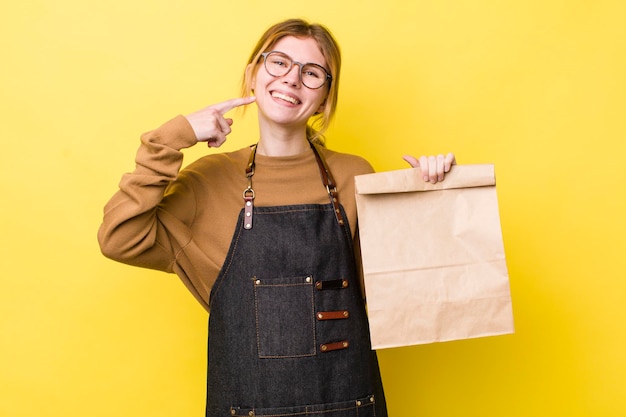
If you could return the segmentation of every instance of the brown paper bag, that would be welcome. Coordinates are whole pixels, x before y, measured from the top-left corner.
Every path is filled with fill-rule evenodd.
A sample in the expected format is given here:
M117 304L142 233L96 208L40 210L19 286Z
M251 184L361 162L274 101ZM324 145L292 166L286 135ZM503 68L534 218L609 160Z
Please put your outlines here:
M355 182L366 296L373 348L388 348L512 333L514 329L509 283L501 232L493 165L456 165L446 176L443 182L434 184L423 182L419 169L409 169L356 176Z

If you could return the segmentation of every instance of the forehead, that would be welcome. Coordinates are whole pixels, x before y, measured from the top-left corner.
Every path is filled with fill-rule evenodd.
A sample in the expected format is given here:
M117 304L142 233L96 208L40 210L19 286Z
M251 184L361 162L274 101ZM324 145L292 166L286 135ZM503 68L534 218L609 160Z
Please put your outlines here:
M291 36L286 36L277 41L272 48L274 50L280 51L287 54L294 60L305 63L315 63L326 67L326 62L317 42L317 41L310 37L302 38Z

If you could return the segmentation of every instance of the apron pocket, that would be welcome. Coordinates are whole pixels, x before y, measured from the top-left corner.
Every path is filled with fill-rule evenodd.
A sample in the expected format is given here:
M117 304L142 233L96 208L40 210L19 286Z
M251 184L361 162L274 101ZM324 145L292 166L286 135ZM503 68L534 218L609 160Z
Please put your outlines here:
M302 277L276 278L267 279L255 277L254 282L257 340L259 358L288 358L310 356L314 356L316 352L313 280L311 276Z
M329 404L303 406L272 408L247 408L231 407L229 415L236 417L296 417L300 416L323 417L376 417L374 396L369 396L360 399Z

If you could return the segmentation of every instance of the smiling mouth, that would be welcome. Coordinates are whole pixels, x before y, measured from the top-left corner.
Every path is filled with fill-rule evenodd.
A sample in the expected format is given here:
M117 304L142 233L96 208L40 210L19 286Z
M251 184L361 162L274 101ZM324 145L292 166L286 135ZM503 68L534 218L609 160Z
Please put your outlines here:
M290 103L296 105L300 104L299 100L293 97L277 92L273 92L272 91L271 96Z

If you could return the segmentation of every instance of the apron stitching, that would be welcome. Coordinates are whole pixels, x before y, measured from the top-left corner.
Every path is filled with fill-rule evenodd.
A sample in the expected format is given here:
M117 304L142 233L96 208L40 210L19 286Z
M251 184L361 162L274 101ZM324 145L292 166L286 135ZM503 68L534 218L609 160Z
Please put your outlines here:
M218 278L218 282L216 282L217 286L215 286L213 291L211 291L211 295L209 301L209 305L217 294L221 286L224 281L227 274L234 260L234 257L230 257L229 262L224 271L219 274ZM235 239L234 237L233 247L229 251L234 253L237 247L241 234L241 227L238 226L236 230L237 232ZM228 260L228 254L227 257Z

